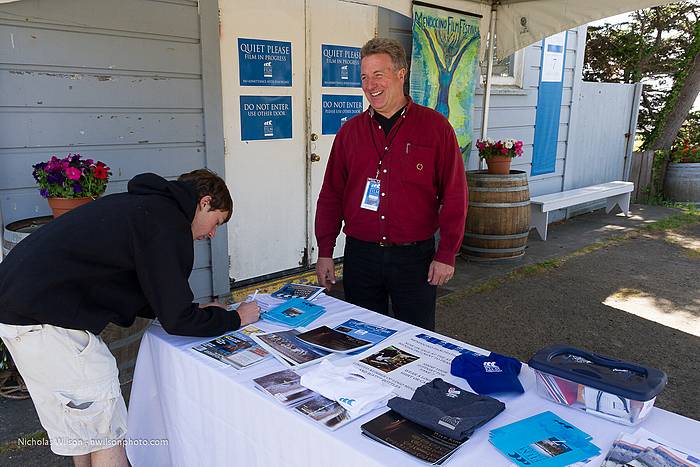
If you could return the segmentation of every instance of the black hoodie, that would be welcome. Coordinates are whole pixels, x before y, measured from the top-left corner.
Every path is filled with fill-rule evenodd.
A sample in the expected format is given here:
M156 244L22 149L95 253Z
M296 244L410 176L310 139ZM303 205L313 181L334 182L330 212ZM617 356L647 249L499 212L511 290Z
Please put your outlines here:
M42 227L20 242L0 264L0 323L20 325L33 324L50 324L66 328L88 330L97 335L110 322L126 327L131 325L137 316L159 319L165 330L172 334L198 336L214 336L239 328L240 322L238 314L215 307L200 308L195 302L188 281L193 265L193 241L191 227L198 200L195 191L187 183L167 181L158 175L148 173L135 176L128 184L128 192L105 196L65 214Z

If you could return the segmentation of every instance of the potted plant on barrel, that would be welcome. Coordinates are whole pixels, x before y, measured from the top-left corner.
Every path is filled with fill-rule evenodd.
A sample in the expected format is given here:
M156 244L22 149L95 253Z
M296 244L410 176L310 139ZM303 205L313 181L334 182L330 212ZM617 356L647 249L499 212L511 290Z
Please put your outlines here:
M510 167L512 159L523 155L523 142L518 140L509 139L497 141L490 139L478 140L476 144L481 159L485 159L488 167L488 173L493 174L506 175L510 173Z
M696 140L686 139L679 141L671 150L669 156L669 163L665 170L663 186L665 197L673 201L687 203L700 203L700 142L698 142L696 136Z
M111 169L102 162L89 159L82 159L80 154L70 154L61 160L53 154L49 161L39 163L33 166L33 175L38 185L41 196L47 199L55 218L79 206L95 199L105 192Z

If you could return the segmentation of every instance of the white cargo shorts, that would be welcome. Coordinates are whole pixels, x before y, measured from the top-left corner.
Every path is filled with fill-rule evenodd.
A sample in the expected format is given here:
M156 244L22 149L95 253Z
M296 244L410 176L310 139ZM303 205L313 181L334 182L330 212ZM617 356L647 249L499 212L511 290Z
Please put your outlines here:
M87 331L67 329L50 325L10 325L0 323L0 335L26 384L39 416L40 421L48 435L52 451L56 454L66 456L82 455L115 446L125 437L127 414L125 403L121 394L116 363L115 359L101 338Z

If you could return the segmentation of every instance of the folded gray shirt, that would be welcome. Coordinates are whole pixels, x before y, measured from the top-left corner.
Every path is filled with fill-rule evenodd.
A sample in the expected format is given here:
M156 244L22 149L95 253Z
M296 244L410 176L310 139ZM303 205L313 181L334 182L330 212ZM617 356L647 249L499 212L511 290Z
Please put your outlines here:
M416 390L411 400L395 397L388 401L388 406L393 410L409 420L456 440L465 440L472 434L474 430L489 421L505 409L505 404L491 397L478 395L448 383L437 377L432 381L423 385Z

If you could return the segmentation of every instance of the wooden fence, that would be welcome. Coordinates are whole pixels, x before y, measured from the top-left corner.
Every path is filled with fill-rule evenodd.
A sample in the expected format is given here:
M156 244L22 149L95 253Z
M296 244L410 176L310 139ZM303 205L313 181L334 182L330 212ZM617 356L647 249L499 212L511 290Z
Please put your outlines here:
M632 194L632 202L637 202L646 199L653 190L652 183L652 171L654 156L654 151L650 150L639 152L633 152L629 180L634 182L634 190Z

